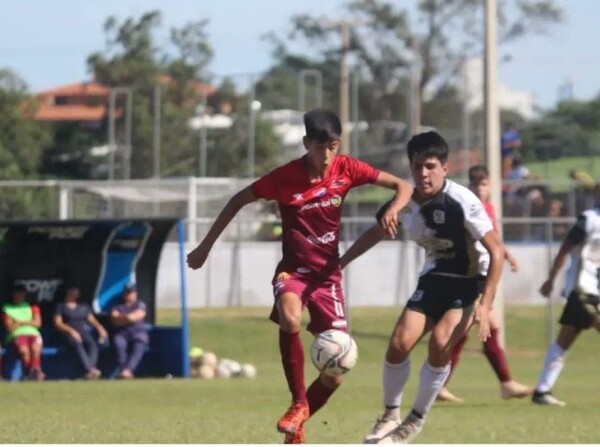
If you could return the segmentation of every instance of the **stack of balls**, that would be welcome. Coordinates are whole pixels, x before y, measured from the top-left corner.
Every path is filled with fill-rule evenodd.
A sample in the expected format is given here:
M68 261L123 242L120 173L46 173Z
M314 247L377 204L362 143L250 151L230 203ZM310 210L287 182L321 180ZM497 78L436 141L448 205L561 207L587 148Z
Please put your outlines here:
M257 372L255 366L251 364L241 364L235 360L224 358L219 360L215 354L204 350L198 347L195 347L190 350L189 357L190 355L191 373L192 377L204 379L241 377L252 378L256 377Z

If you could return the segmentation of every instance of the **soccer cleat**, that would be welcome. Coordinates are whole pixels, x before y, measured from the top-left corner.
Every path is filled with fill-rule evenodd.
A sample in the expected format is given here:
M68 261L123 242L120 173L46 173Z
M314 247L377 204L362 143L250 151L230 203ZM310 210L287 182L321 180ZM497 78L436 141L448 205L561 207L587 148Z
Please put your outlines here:
M305 429L304 425L301 425L296 431L296 432L292 434L290 433L286 433L285 436L284 440L284 444L305 444Z
M501 397L504 399L519 398L523 398L532 395L535 390L531 387L524 385L513 380L509 381L501 384Z
M380 440L377 444L405 444L409 443L422 431L424 424L424 418L416 416L412 411L400 425L389 434Z
M309 408L307 404L301 403L294 403L286 412L278 422L277 425L277 430L282 433L293 434L301 428L303 424L309 417Z
M464 401L465 400L455 395L451 392L445 387L443 387L440 391L436 399L436 400L450 402L463 403Z
M536 404L543 405L554 405L563 407L567 404L564 402L559 400L550 393L552 392L541 392L535 391L532 396L532 402Z
M400 426L400 420L396 419L392 417L384 415L378 418L374 426L369 433L365 436L364 443L367 444L375 444L394 430Z

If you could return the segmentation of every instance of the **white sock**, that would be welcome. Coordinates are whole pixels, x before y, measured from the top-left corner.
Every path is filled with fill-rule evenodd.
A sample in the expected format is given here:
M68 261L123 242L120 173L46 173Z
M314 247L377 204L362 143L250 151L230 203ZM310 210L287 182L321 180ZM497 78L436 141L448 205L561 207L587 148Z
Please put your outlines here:
M418 393L413 408L414 411L425 417L425 416L432 406L440 390L443 386L450 372L450 363L443 367L434 367L430 365L428 361L425 361L420 373L420 381Z
M397 364L391 364L384 360L383 375L383 381L384 403L386 410L386 415L392 416L396 418L400 418L399 409L401 404L403 391L405 385L410 375L410 358L407 358L404 362Z
M550 345L545 358L543 371L540 375L536 388L536 391L541 392L547 392L551 391L563 368L566 355L566 351L555 342Z

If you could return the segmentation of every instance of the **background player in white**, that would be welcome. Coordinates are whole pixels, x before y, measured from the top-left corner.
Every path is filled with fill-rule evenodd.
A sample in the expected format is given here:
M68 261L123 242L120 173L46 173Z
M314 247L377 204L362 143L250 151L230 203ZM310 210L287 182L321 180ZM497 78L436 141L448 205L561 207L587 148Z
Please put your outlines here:
M411 201L400 213L399 222L408 237L426 250L426 262L421 272L417 289L408 301L393 330L386 353L383 370L384 412L365 439L365 443L408 443L422 430L427 413L433 404L450 371L450 354L456 342L464 336L472 323L473 309L479 325L479 338L484 342L490 334L489 316L504 257L504 250L480 200L469 190L447 179L448 144L437 132L428 132L412 137L407 148L415 190ZM410 352L424 335L431 331L428 354L420 373L420 386L412 411L401 423L400 408L403 391L410 374ZM342 257L341 262L344 267L387 235L379 225L375 225L361 236ZM480 240L490 256L489 270L480 302L475 305L478 294L479 254L475 248L476 240ZM378 218L385 212L387 203L378 213Z
M550 270L548 278L541 287L540 292L545 298L550 296L556 276L563 266L567 256L571 254L571 265L567 273L567 280L564 294L568 299L559 322L561 326L557 339L551 344L547 352L543 368L531 400L537 404L565 406L565 402L559 400L552 395L551 391L563 368L567 352L583 329L588 329L593 326L600 331L600 307L599 288L600 258L600 207L585 211L581 215L564 240Z

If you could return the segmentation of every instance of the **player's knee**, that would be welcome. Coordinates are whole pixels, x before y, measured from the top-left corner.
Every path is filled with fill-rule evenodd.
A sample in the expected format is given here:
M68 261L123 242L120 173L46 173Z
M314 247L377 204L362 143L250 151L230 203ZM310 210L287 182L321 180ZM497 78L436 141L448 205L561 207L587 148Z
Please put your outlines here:
M327 388L331 389L335 389L339 387L343 382L344 378L345 377L341 375L335 376L330 376L323 373L321 373L320 376L320 380Z

